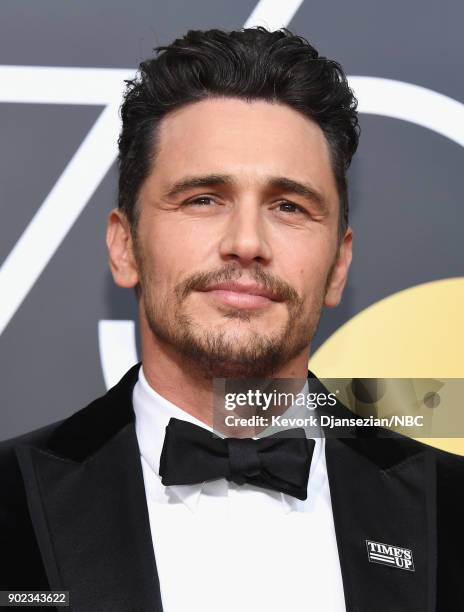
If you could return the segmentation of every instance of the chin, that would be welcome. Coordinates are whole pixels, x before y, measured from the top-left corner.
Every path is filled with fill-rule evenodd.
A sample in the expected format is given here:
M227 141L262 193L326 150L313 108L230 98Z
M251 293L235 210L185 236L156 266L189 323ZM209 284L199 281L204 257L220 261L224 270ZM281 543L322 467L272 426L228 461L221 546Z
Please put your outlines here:
M250 342L260 338L268 340L280 335L282 327L274 324L272 326L263 321L258 322L240 317L235 317L224 322L222 320L218 325L210 324L203 329L212 334L216 334L229 342L239 350L243 350Z

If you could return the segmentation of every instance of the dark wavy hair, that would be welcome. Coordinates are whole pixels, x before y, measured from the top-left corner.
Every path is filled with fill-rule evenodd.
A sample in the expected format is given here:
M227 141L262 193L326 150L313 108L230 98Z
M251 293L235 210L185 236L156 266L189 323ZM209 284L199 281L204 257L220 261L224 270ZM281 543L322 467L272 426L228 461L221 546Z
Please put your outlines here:
M148 175L155 159L157 127L164 116L181 106L215 96L240 98L248 101L261 100L285 104L318 123L328 142L332 165L340 200L339 237L343 236L348 225L348 194L346 172L358 145L359 133L357 101L348 85L345 73L337 62L319 56L317 51L307 40L284 29L272 32L260 27L228 32L215 29L206 31L191 31L167 46L156 47L156 57L141 63L136 78L128 81L121 110L122 128L119 139L119 188L118 205L125 213L135 233L138 215L137 199L142 184Z

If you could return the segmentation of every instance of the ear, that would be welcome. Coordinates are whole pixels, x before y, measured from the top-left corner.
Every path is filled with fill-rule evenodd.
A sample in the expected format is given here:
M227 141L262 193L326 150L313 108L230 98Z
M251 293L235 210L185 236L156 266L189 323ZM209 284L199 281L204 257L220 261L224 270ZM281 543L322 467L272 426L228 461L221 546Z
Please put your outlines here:
M113 278L117 285L124 288L131 288L137 285L139 281L138 271L135 258L132 238L130 230L130 225L125 214L116 208L109 213L106 236L106 242L108 251L109 263Z
M352 260L352 243L353 233L350 226L346 231L344 236L339 246L338 255L333 267L330 279L327 286L326 293L324 301L324 305L328 307L334 307L338 305L341 299L348 275L348 271Z

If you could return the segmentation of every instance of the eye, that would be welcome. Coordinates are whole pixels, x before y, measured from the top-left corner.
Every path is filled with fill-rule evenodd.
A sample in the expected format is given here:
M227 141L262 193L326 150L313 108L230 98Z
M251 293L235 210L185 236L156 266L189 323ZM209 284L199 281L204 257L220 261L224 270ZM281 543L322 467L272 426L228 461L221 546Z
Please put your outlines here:
M191 200L186 203L187 205L204 206L208 206L212 203L214 203L214 199L208 196L201 196Z
M306 214L306 210L302 207L296 204L289 201L283 201L278 204L278 206L279 210L283 212L292 213L302 213Z

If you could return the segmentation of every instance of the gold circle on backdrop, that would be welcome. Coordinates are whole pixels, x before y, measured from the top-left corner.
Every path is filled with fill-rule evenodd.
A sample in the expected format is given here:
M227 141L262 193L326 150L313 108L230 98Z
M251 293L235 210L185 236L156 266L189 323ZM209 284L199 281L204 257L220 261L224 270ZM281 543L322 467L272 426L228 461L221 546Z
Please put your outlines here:
M336 331L310 358L309 367L320 378L464 378L464 277L457 277L422 284L396 293L370 306L356 315ZM464 438L420 438L424 442L447 451L464 455Z

